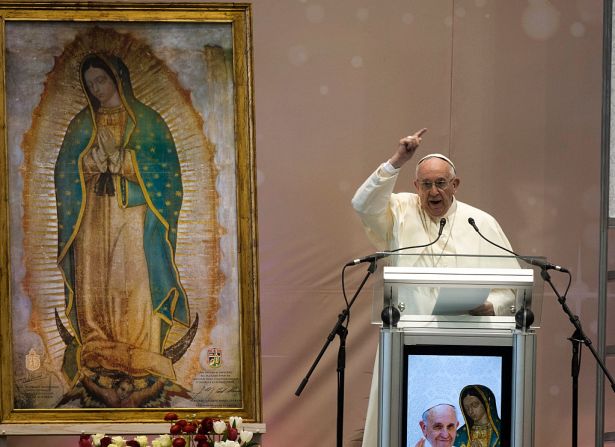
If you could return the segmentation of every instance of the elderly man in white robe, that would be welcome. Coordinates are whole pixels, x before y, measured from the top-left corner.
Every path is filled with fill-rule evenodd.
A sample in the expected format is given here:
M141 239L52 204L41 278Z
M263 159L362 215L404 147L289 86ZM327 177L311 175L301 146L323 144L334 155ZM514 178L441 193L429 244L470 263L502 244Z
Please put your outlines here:
M415 154L427 129L423 128L417 132L401 139L397 149L388 161L380 165L357 190L352 200L352 206L358 214L371 241L381 250L393 250L398 248L427 244L437 238L442 217L446 220L441 236L436 243L413 253L427 256L395 256L393 260L397 265L411 265L427 267L478 267L477 258L450 256L445 255L506 255L507 253L483 240L468 222L469 217L473 219L483 235L490 240L510 250L510 244L497 221L487 213L459 201L454 197L461 183L453 162L443 154L430 154L417 161L414 183L416 193L392 193L400 170ZM470 315L485 316L514 316L514 296L511 290L493 289L485 302L469 311ZM363 443L363 447L375 447L377 443L377 411L378 393L377 364L373 376ZM430 314L435 304L435 295L428 299L416 300L421 307L416 313ZM516 262L506 259L501 267L519 267ZM499 262L494 258L485 262Z

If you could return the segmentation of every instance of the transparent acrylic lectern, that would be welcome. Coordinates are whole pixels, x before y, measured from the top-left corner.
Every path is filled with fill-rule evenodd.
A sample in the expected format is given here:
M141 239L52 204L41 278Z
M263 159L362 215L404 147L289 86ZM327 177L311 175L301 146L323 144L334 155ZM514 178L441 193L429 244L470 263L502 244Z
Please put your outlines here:
M536 330L540 324L543 284L539 268L512 256L442 255L433 256L419 255L396 255L389 258L389 266L382 265L380 270L382 277L374 291L373 322L382 325L379 349L379 401L378 446L383 447L413 447L425 436L419 422L435 412L455 407L447 412L459 425L450 435L465 440L480 435L503 446L533 447L533 436ZM474 395L489 417L477 420L471 418L477 414L466 407L473 399ZM492 309L496 315L472 315Z

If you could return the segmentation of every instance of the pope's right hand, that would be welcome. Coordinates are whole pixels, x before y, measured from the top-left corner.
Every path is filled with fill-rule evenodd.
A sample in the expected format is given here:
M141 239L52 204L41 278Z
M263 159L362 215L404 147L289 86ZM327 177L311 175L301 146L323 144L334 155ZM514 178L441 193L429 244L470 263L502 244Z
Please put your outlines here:
M423 128L412 135L409 135L400 139L397 151L392 156L389 161L395 168L401 168L406 162L412 158L422 141L422 136L427 132L427 128Z

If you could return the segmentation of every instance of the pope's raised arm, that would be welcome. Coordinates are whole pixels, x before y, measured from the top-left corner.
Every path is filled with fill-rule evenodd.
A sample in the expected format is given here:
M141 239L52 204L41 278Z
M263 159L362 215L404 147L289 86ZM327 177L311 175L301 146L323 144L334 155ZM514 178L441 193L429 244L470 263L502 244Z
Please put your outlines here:
M461 182L452 160L440 153L431 153L416 160L416 171L412 182L414 192L393 192L399 176L400 168L411 159L419 148L427 129L423 128L399 140L398 148L390 159L379 166L357 190L352 200L353 207L360 218L370 240L381 250L393 250L403 247L421 247L437 239L436 243L411 253L420 256L398 256L391 260L398 265L449 268L447 267L476 267L482 260L476 257L503 255L502 251L484 242L467 223L469 218L479 221L482 228L489 232L489 238L504 247L511 247L496 220L485 212L459 201L455 197ZM511 315L512 296L507 292L504 297L492 292L486 303L469 312L473 315ZM422 309L417 309L418 314L431 314L435 300L421 300ZM442 218L446 221L441 237L437 238ZM467 258L443 255L476 255Z

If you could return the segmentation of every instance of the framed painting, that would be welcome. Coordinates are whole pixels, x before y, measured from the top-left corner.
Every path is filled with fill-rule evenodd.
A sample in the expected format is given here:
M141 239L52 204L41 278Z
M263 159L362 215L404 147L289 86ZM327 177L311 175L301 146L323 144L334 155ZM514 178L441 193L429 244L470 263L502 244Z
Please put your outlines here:
M225 417L235 415L256 423L261 417L260 355L256 238L256 207L252 80L251 11L248 4L190 3L14 3L0 3L1 92L0 226L1 300L1 427L22 423L160 422L168 411Z

